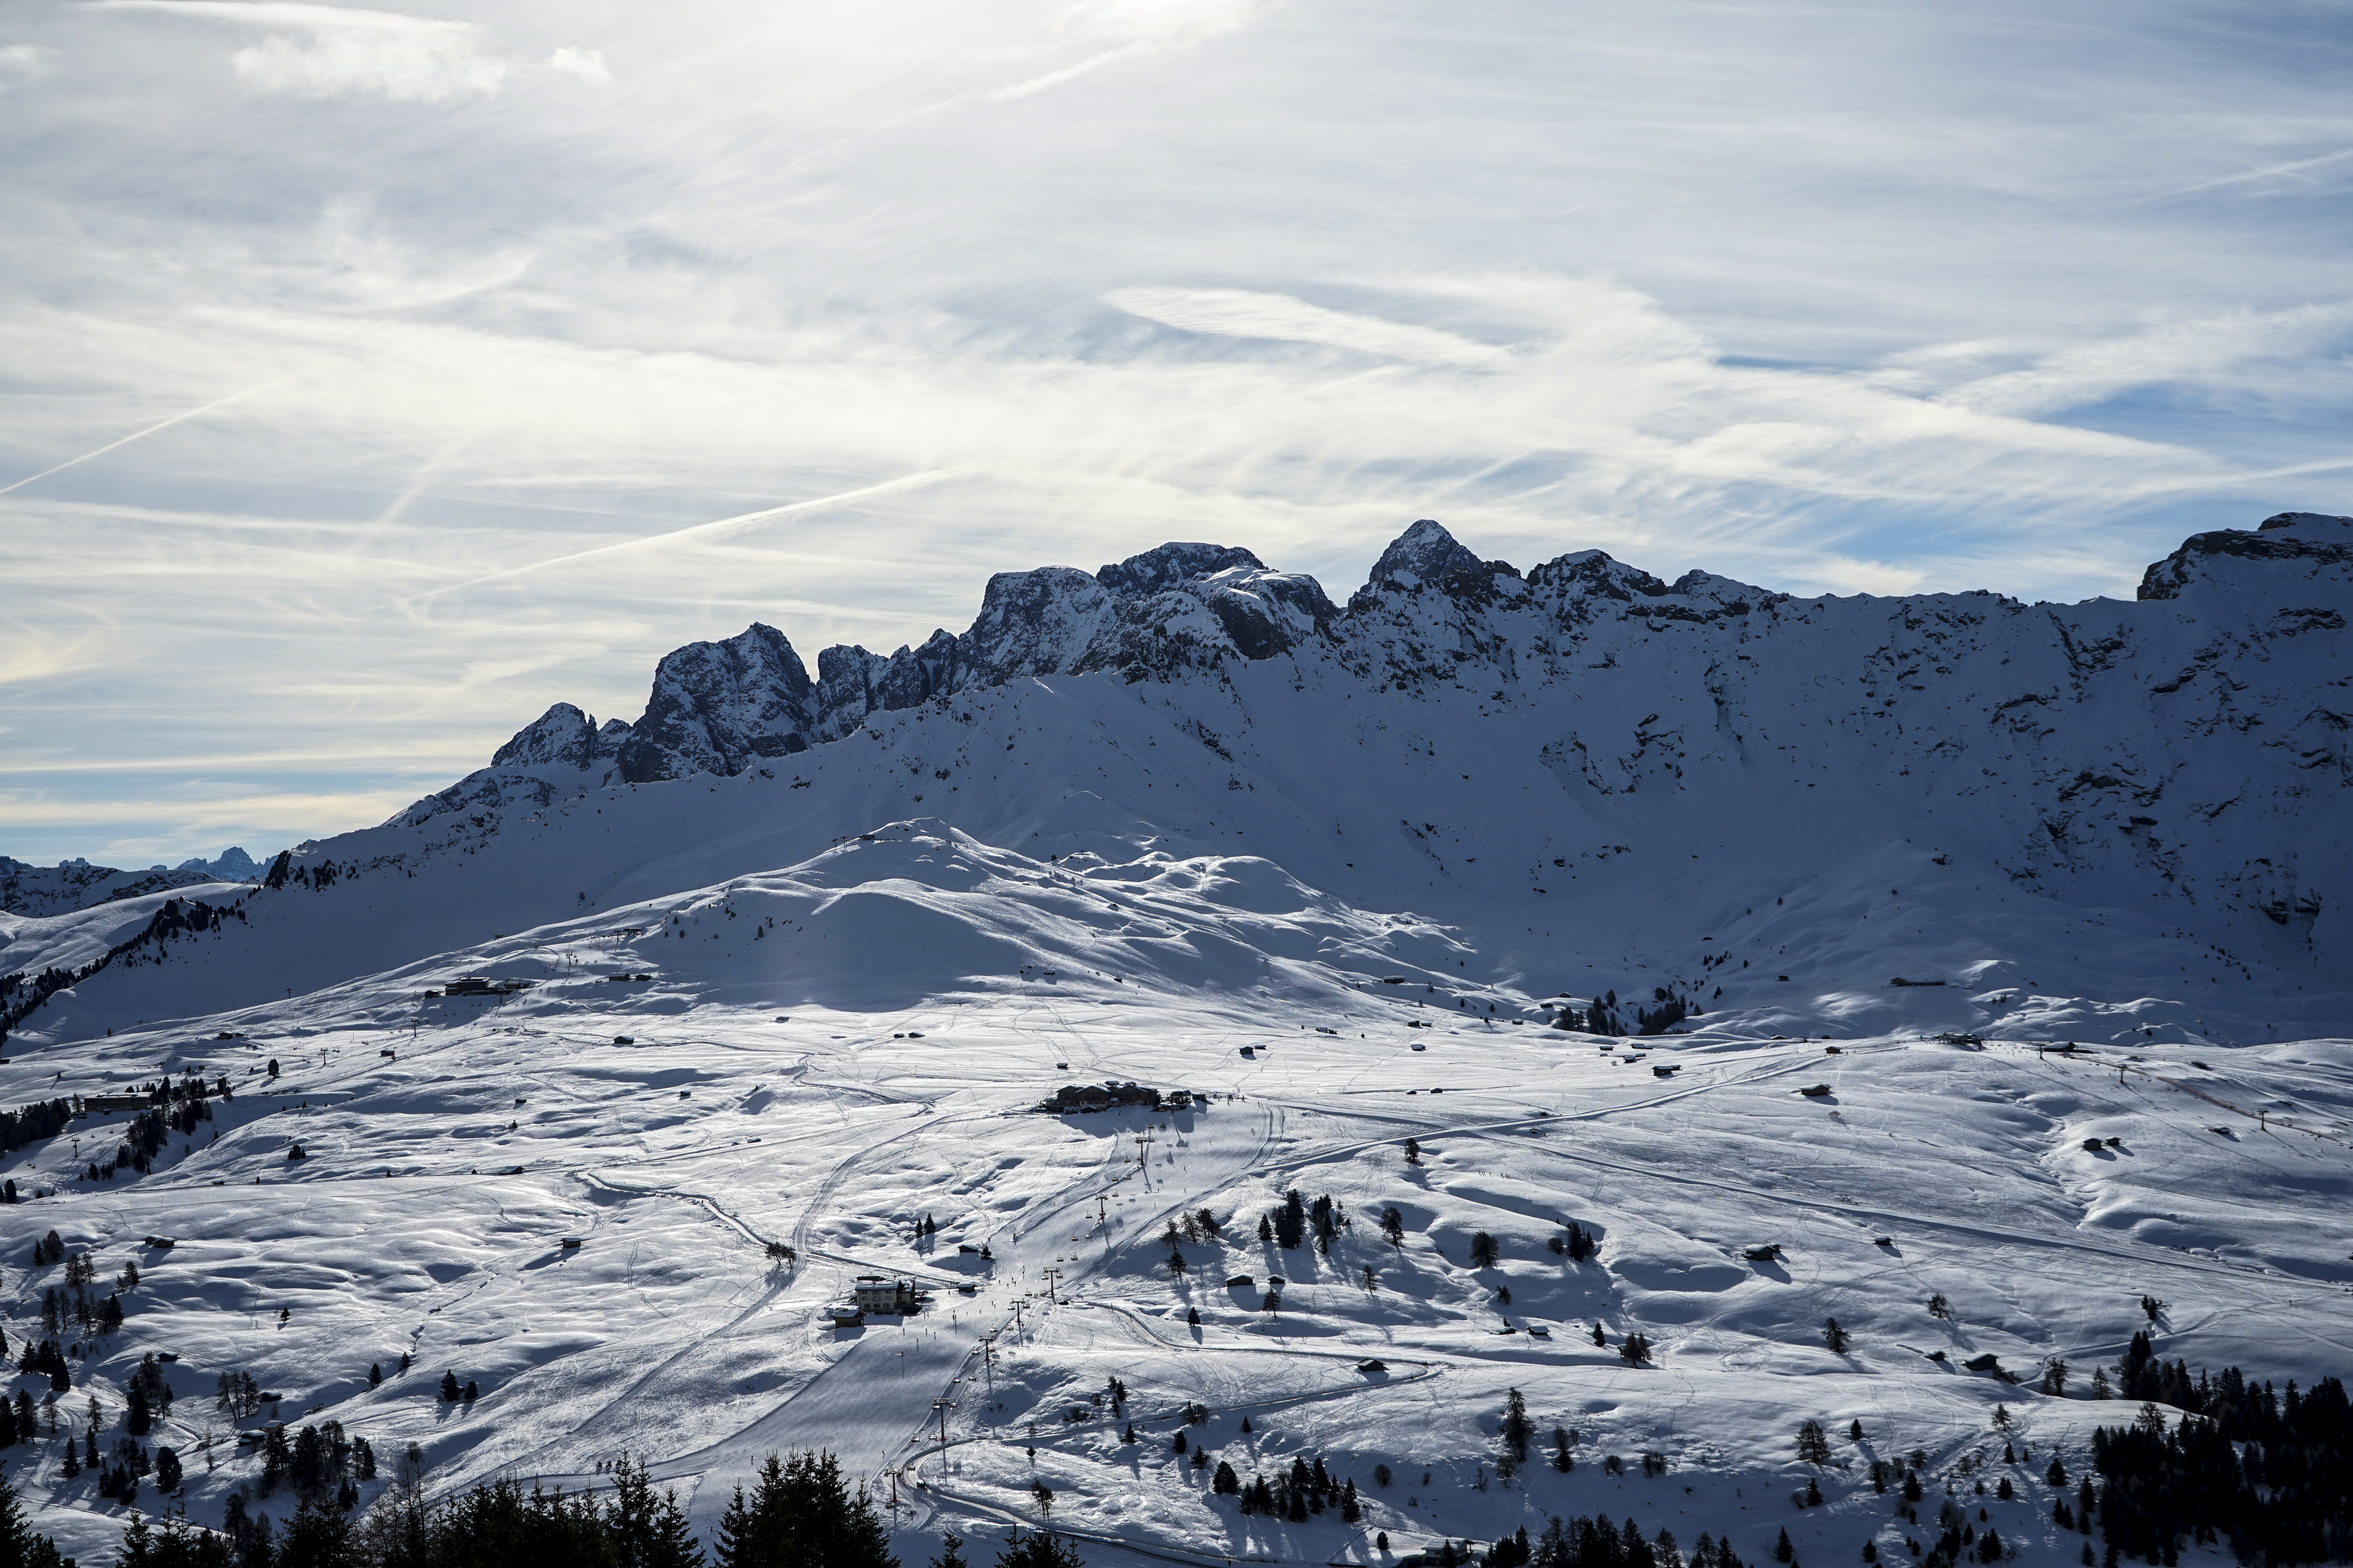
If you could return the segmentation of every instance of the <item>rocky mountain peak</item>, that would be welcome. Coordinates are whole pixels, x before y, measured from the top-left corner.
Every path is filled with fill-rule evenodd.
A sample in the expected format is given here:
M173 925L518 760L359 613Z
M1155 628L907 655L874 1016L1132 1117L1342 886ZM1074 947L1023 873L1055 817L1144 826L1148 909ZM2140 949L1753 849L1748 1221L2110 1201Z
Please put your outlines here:
M741 769L744 756L781 756L806 749L815 719L811 679L784 633L756 621L743 633L723 641L690 643L664 657L658 667L648 707L618 753L622 776L633 782L709 772L733 774Z
M1170 542L1114 564L1106 564L1095 574L1097 582L1123 599L1145 598L1198 578L1206 578L1237 568L1265 570L1262 562L1247 549L1203 543Z
M1366 586L1410 579L1412 585L1436 584L1453 574L1478 570L1482 563L1435 520L1418 520L1386 548L1372 568Z
M551 706L540 719L518 731L493 754L492 766L505 768L570 766L585 770L600 762L613 760L630 735L631 726L620 720L608 721L600 731L593 718L573 704L559 702Z

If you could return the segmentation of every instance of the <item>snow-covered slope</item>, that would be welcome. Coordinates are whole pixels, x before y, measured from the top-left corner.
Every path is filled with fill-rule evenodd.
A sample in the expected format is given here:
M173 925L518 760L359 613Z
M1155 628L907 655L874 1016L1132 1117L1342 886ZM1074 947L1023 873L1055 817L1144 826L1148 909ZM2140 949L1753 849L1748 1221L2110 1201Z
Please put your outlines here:
M53 1272L21 1266L47 1227L118 1268L145 1234L174 1236L86 1364L101 1401L145 1349L181 1352L177 1442L198 1441L214 1375L243 1367L286 1397L281 1413L426 1448L435 1487L504 1472L587 1484L624 1447L690 1489L706 1531L727 1484L771 1446L830 1446L865 1474L913 1461L902 1528L1034 1517L1033 1480L1104 1562L1116 1537L1178 1554L1377 1562L1376 1530L1407 1546L1599 1508L1764 1555L1786 1525L1805 1559L1902 1542L1852 1463L1917 1446L1956 1479L1998 1463L1989 1413L2007 1402L2033 1453L2001 1533L2073 1562L2038 1478L2116 1408L2076 1396L2159 1297L2164 1354L2279 1377L2342 1373L2330 1327L2348 1305L2347 937L2353 522L2306 516L2189 540L2129 603L2027 606L1988 595L1797 599L1696 573L1669 584L1591 551L1519 572L1416 523L1345 605L1235 549L1174 544L1092 574L1059 568L993 578L974 627L888 657L829 647L815 677L770 627L669 655L634 724L558 705L475 773L375 828L301 847L252 885L153 891L52 917L0 916L9 1106L198 1070L239 1092L142 1173L77 1180L123 1135L109 1111L8 1156L18 1188L62 1194L0 1211L14 1343ZM1187 1400L1213 1410L1190 1436L1249 1474L1320 1455L1372 1499L1362 1525L1239 1519L1168 1445ZM1498 1481L1493 1422L1510 1386L1588 1462ZM1793 1510L1789 1433L1805 1417L1868 1431L1817 1510ZM1130 1079L1206 1097L1188 1110L1051 1117L1030 1109L1061 1085ZM930 1281L935 1310L837 1332L826 1312L860 1271ZM1328 1255L1258 1242L1257 1217L1293 1185L1352 1215ZM1669 1035L1628 1041L1546 1026L1615 992L1623 1017L1672 992L1698 1009ZM101 1543L121 1514L42 1463L27 1483L60 1538ZM2066 1398L1959 1369L1984 1352L2023 1373L2053 1355L2079 1368ZM211 1519L253 1462L191 1467L190 1513ZM1115 1373L1135 1392L1138 1445L1087 1402ZM1571 1218L1603 1238L1588 1264L1546 1250ZM1660 1364L1634 1369L1589 1338L1651 1337ZM445 1367L489 1391L464 1410L429 1397ZM429 994L473 974L529 987L489 996ZM407 1350L417 1367L371 1390L363 1374ZM1473 1232L1500 1238L1499 1265L1469 1262Z

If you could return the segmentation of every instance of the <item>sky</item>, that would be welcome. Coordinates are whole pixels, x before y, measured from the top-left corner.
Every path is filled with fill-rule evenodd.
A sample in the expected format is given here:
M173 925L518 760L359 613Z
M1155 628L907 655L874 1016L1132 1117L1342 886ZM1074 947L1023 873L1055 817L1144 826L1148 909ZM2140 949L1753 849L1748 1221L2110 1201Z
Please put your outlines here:
M2122 595L2184 535L2290 510L2353 512L2353 2L1747 4L1368 0L801 0L796 5L514 0L389 11L266 0L98 0L0 7L0 855L142 866L365 826L472 768L554 700L634 720L662 652L765 620L813 657L837 640L884 651L970 622L989 573L1054 563L1092 568L1172 538L1240 544L1345 596L1388 539L1420 516L1520 566L1595 547L1667 576L1697 566L1793 593L1995 590L2033 600Z

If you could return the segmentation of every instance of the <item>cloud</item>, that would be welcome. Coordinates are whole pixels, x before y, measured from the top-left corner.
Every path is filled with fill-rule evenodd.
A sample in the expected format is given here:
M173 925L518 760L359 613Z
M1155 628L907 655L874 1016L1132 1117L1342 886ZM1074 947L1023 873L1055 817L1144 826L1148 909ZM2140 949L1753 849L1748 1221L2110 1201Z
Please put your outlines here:
M2131 389L2172 382L2211 382L2253 363L2295 360L2353 337L2353 300L2266 312L2245 311L2156 325L2137 332L2074 345L2042 356L2024 368L1967 381L1940 394L1943 402L1981 411L2031 416L2080 407Z
M1508 363L1508 352L1444 331L1323 308L1289 296L1239 289L1203 289L1137 288L1113 291L1107 300L1122 310L1189 332L1315 343L1376 356L1433 363L1495 365Z
M37 45L14 44L0 47L0 95L52 73L56 69L57 51Z
M1083 0L1064 12L1060 25L1063 30L1089 36L1187 43L1240 28L1271 7L1271 0Z
M321 98L376 93L395 100L427 102L497 93L520 68L517 62L483 47L491 29L482 25L368 9L275 0L95 0L97 8L149 11L206 18L255 27L287 28L235 52L231 63L240 80L261 91ZM605 83L612 79L599 50L565 46L554 50L537 70Z
M555 49L546 60L544 68L554 73L573 76L584 80L601 83L611 82L612 76L600 51L562 46Z
M392 32L342 26L322 28L305 41L275 35L232 56L238 77L261 90L328 97L347 92L378 92L394 100L436 101L466 93L494 94L510 72L505 62L480 52L474 40L475 28L457 24L438 24L429 28Z

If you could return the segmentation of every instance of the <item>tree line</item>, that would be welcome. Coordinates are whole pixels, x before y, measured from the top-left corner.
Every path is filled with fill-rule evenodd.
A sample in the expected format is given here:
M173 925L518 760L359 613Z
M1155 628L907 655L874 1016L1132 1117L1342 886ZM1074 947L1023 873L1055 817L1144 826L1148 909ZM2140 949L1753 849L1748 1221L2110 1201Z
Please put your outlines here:
M2193 1381L2183 1362L2161 1363L2145 1334L2136 1334L2121 1366L2124 1394L2145 1400L2132 1426L2095 1431L2093 1464L2104 1480L2097 1500L2098 1524L2112 1563L2118 1553L2173 1564L2184 1542L2228 1545L2241 1563L2274 1564L2353 1561L2353 1408L2338 1378L2325 1377L2307 1390L2253 1384L2234 1366L2211 1378L2202 1369ZM2169 1428L2161 1404L2184 1412Z
M771 1454L749 1483L734 1488L708 1557L671 1490L658 1490L646 1465L624 1458L614 1466L610 1488L570 1492L501 1479L431 1504L422 1495L420 1458L413 1446L398 1467L394 1485L357 1518L324 1487L347 1453L353 1471L371 1461L362 1445L306 1428L287 1457L287 1477L301 1493L295 1511L281 1526L234 1497L225 1529L214 1531L176 1517L132 1520L116 1559L117 1568L902 1568L873 1500L864 1486L849 1487L830 1453ZM31 1531L14 1489L0 1473L0 1568L74 1568L48 1539ZM1085 1568L1079 1554L1061 1538L1016 1528L996 1555L997 1568ZM928 1568L969 1568L961 1538L950 1532Z

